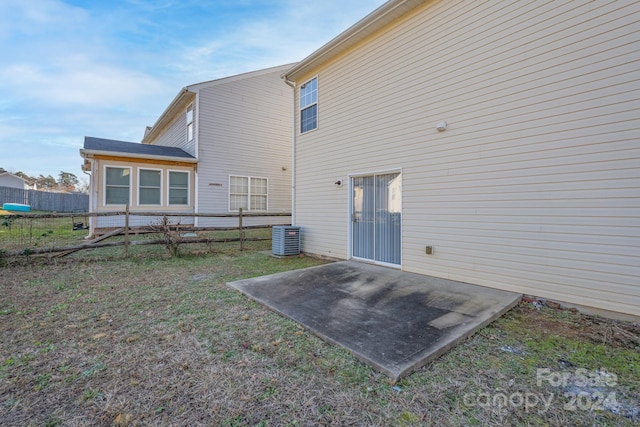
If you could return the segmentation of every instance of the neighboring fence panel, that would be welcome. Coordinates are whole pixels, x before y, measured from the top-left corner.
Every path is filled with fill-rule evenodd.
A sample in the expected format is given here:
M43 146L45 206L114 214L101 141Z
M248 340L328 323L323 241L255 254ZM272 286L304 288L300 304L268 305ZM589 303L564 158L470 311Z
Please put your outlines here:
M28 204L28 190L16 188L0 186L0 209L3 203L13 203Z
M60 193L21 189L8 187L0 187L0 207L5 203L17 203L30 205L32 210L44 211L69 212L87 212L89 209L89 197L87 194L75 193Z

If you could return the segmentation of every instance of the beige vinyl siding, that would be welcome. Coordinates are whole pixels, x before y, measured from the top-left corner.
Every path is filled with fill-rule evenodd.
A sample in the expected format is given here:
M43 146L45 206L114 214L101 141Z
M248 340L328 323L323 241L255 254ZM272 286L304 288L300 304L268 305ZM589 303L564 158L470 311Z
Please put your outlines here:
M403 188L403 270L527 293L582 305L638 315L640 304L640 103L640 2L500 1L492 2L434 1L389 27L343 56L299 79L299 84L315 74L319 77L318 130L297 137L296 224L303 227L303 251L342 258L348 257L348 187L336 188L334 181L352 174L402 169ZM448 130L439 134L435 129L436 122L447 120ZM433 256L423 254L426 244L435 247Z
M291 142L292 126L291 119L293 96L291 88L285 85L280 77L287 67L278 67L267 71L252 73L243 78L224 82L199 89L200 124L199 131L199 211L205 212L229 213L229 176L245 176L268 179L268 212L291 212ZM290 217L275 217L270 220L246 220L250 223L289 223Z
M187 141L187 133L186 110L186 104L184 108L179 110L169 125L153 140L152 144L163 146L176 147L181 149L193 156L195 156L195 145L196 137L191 141ZM197 135L198 127L196 98L194 95L193 105L194 123L194 135Z

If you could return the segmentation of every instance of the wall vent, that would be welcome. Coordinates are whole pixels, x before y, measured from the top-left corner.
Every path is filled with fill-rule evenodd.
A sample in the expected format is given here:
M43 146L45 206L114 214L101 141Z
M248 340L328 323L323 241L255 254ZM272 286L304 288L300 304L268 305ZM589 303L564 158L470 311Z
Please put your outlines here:
M272 226L272 254L281 256L298 255L300 252L300 227L294 226Z

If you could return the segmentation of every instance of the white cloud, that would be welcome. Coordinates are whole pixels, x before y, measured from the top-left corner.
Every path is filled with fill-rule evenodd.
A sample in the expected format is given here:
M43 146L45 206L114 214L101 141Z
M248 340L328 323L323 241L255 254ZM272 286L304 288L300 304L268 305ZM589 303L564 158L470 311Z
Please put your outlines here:
M139 72L106 65L98 65L87 63L81 66L73 62L69 67L52 70L41 69L32 64L14 64L4 70L0 71L0 78L22 96L42 104L57 106L63 105L72 106L97 106L115 104L136 104L142 99L163 91L163 83L152 77Z
M0 140L4 140L8 141L20 134L21 128L9 123L2 123L8 118L3 118L3 120L0 120Z
M173 6L175 3L174 1L166 0L148 1L150 0L126 0L126 4L127 3L140 9L145 11L150 12L162 9L166 9Z
M57 174L61 169L81 176L79 152L85 135L133 141L142 139L144 126L153 124L180 89L186 85L300 60L381 4L385 0L350 0L346 6L344 0L324 0L320 2L300 2L296 0L223 0L212 2L197 0L124 0L105 2L82 2L86 7L77 7L58 0L0 0L0 96L0 166L30 174Z
M5 36L15 34L19 36L49 33L52 28L62 32L73 28L87 20L88 14L86 10L72 6L61 1L53 0L2 0L0 3L0 35Z
M266 67L295 62L301 60L382 4L385 0L351 0L348 8L344 8L343 1L331 0L311 3L287 0L278 6L279 14L242 19L220 32L210 34L205 43L195 44L190 40L185 45L176 69L181 73L191 78L190 83L216 78ZM334 10L342 10L344 13L336 14Z

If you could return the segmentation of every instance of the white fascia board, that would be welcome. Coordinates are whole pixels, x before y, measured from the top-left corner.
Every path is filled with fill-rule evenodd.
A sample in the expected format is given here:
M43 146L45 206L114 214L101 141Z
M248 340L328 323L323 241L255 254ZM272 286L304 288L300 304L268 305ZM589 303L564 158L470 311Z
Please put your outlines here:
M202 82L187 86L186 89L193 92L196 92L204 88L211 87L245 79L275 72L284 72L296 64L292 63L254 71L248 72L213 80Z
M320 64L325 62L345 51L355 45L383 27L413 9L427 2L427 0L389 0L365 17L346 30L282 74L282 78L295 83L300 76L309 72Z
M93 150L89 150L81 149L80 152L81 156L86 159L90 159L97 155L132 158L135 159L163 160L170 161L184 162L197 164L198 160L191 157L159 156L160 155L147 155L136 153L130 153L110 151Z
M142 144L147 144L158 136L159 134L173 117L187 105L191 100L188 96L192 92L186 87L180 91L154 124L142 139Z

